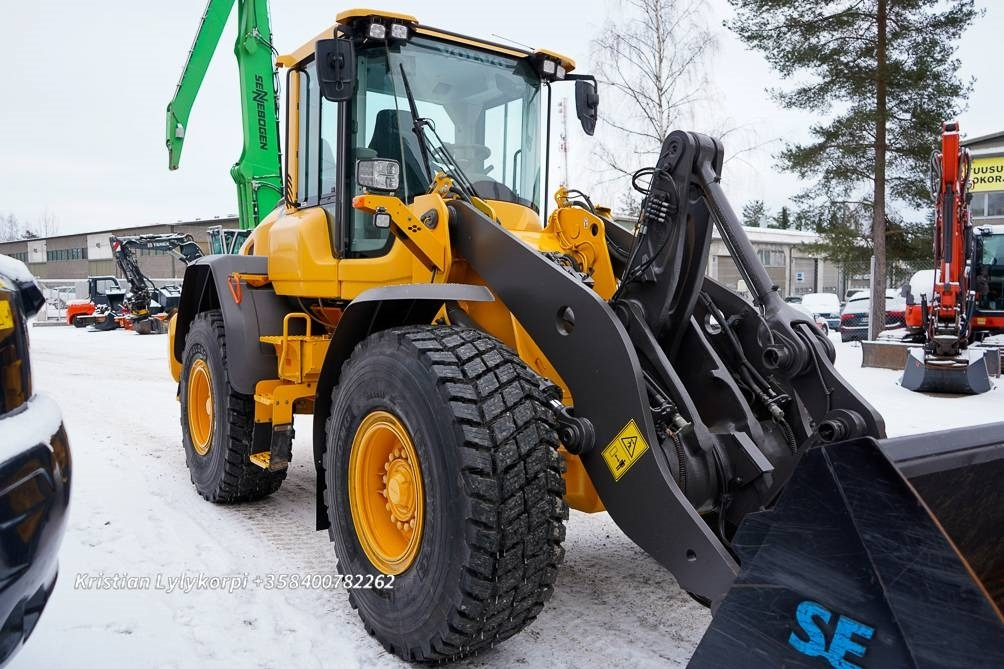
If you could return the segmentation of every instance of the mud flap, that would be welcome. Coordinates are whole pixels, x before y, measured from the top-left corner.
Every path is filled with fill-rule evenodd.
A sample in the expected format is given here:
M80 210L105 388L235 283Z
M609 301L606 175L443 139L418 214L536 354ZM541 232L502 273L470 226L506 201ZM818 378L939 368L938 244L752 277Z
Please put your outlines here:
M926 357L922 348L914 348L909 351L901 383L904 388L918 392L928 392L954 394L979 394L989 391L992 386L985 351L976 349L964 349L959 356L954 358Z
M1004 506L1004 492L997 478L1004 453L1003 424L995 424L958 441L928 440L924 463L893 464L894 451L907 460L929 435L896 439L887 457L878 441L867 438L813 448L806 453L773 509L748 516L734 538L733 547L743 565L734 586L717 606L713 621L691 661L693 667L751 666L862 667L951 667L1004 666L1004 620L1001 616L1000 560L1001 510ZM996 602L987 594L988 587L998 593Z

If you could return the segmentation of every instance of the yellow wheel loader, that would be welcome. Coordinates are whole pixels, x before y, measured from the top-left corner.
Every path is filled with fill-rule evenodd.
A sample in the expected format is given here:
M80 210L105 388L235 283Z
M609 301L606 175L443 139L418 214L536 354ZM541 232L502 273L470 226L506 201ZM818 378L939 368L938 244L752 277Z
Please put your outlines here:
M680 130L665 137L657 163L637 176L645 196L637 227L628 232L583 194L559 188L550 212L545 194L552 90L574 83L578 116L591 134L599 101L594 79L575 74L572 60L548 51L527 51L423 25L409 15L352 9L316 40L277 60L287 84L283 196L236 255L209 255L187 266L179 311L170 326L171 369L179 384L182 440L196 490L209 501L232 504L277 492L291 457L294 414L312 412L318 529L329 531L341 573L382 585L348 591L366 629L389 651L406 660L438 664L483 651L522 630L539 614L559 578L567 508L607 513L630 538L672 572L682 587L713 608L715 619L693 658L694 666L1004 666L1002 539L1004 424L887 440L882 417L833 370L834 348L812 321L783 303L720 188L723 146L711 137ZM713 226L719 230L753 296L750 303L705 275Z

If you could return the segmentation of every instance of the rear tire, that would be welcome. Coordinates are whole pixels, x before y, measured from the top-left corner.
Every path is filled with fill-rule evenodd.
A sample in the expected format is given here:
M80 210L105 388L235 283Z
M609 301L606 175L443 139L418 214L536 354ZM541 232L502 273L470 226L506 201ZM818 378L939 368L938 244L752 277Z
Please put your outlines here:
M382 572L368 556L374 549L366 529L357 527L353 517L379 524L383 498L368 506L363 490L369 469L356 476L363 449L386 448L386 434L397 433L417 457L419 505L416 549L401 550L392 589L349 589L349 597L368 630L389 651L408 661L437 662L454 660L477 653L517 633L533 621L552 592L563 550L565 507L562 457L558 454L553 414L540 390L540 380L509 348L478 330L446 326L401 327L372 335L359 345L342 370L339 386L334 390L323 459L326 488L325 498L340 574L379 576ZM375 421L389 427L383 437L366 440ZM411 540L406 518L400 546ZM384 469L376 466L372 480L379 481ZM385 469L394 472L393 459Z
M193 320L186 338L180 382L181 425L187 465L197 491L207 500L216 503L233 503L260 499L278 490L286 475L286 470L271 472L252 464L249 459L252 449L252 431L254 420L254 402L251 396L237 392L230 383L228 374L226 337L222 314L218 309L198 314Z

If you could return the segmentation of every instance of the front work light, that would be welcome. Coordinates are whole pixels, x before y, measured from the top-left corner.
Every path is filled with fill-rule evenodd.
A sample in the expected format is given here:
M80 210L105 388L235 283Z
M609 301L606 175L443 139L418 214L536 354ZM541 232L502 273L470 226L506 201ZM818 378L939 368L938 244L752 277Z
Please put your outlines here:
M382 159L366 159L357 161L356 168L356 180L359 185L369 190L387 192L396 191L400 185L400 165L396 160Z

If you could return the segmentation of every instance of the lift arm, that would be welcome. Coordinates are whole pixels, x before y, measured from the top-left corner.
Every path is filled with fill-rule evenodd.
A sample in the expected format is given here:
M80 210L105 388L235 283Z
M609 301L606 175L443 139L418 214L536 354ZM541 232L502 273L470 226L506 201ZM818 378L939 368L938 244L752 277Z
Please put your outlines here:
M243 149L240 159L230 168L238 193L239 225L241 229L252 229L277 205L282 193L280 171L280 153L274 59L267 0L237 0L238 35L234 50L239 70L243 134ZM166 142L169 154L169 170L177 169L193 105L235 0L209 0L174 96L167 107Z
M954 355L967 344L971 297L969 291L971 267L970 263L969 204L970 196L968 192L971 161L968 150L960 146L960 131L957 123L943 123L942 150L932 156L932 190L936 207L935 258L938 274L932 296L931 313L926 324L928 344L937 344L940 337L946 336L946 344L934 347L937 354Z
M115 262L130 285L130 294L127 300L127 305L132 313L146 315L157 286L142 272L135 254L139 250L162 251L172 253L187 265L204 254L191 235L181 234L152 234L150 235L126 236L121 237L111 236L109 240Z

